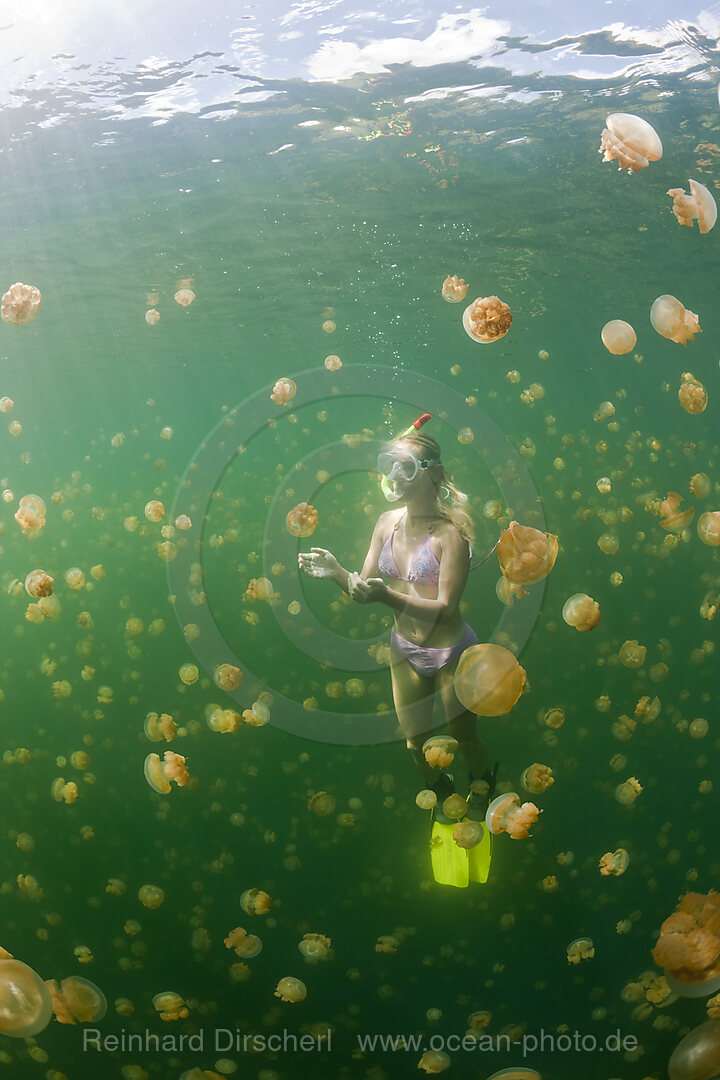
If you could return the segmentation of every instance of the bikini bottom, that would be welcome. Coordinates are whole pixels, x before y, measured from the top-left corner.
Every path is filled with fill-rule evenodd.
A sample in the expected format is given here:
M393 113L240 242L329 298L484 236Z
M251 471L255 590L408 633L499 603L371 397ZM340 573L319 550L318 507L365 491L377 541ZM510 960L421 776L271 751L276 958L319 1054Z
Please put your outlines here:
M477 636L472 628L466 622L464 634L461 639L453 646L441 648L431 648L419 646L411 642L399 635L393 630L391 634L391 643L395 648L410 664L417 673L425 678L432 679L444 667L460 656L465 650L478 642Z

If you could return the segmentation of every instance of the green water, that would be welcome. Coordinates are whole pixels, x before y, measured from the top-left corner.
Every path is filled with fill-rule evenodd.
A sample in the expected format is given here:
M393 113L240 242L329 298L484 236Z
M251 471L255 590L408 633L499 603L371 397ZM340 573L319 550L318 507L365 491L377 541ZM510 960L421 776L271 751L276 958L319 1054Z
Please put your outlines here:
M694 526L674 545L645 504L676 489L699 513L718 508L716 235L678 226L665 191L693 176L715 191L719 150L715 90L666 77L662 92L642 82L613 97L595 84L527 100L470 98L407 104L424 87L410 71L332 89L288 84L287 94L220 121L178 116L163 125L71 115L57 127L39 128L29 109L2 114L0 246L6 287L19 280L41 288L42 308L32 325L2 326L0 392L16 402L0 432L2 486L15 494L2 508L2 750L29 749L29 762L1 765L3 946L47 979L79 974L100 985L110 1004L102 1032L206 1033L204 1051L83 1053L81 1028L51 1024L33 1040L48 1058L36 1062L23 1039L0 1039L9 1077L167 1079L229 1059L243 1076L382 1078L417 1075L418 1052L358 1052L357 1034L464 1034L470 1013L489 1009L493 1036L507 1029L635 1037L642 1054L536 1053L526 1061L545 1077L661 1077L678 1037L704 1019L702 998L637 1015L620 990L652 967L651 948L681 892L718 887L716 791L699 794L701 781L717 781L717 623L700 617L702 598L720 582L717 550L700 543ZM334 450L299 474L295 464L354 433L383 440L415 419L417 408L396 390L398 373L435 380L453 392L480 448L486 414L520 455L537 495L529 510L562 546L521 659L531 688L507 716L478 721L503 785L514 791L527 764L548 763L556 776L530 840L497 839L489 885L454 891L431 883L427 816L413 804L421 782L401 741L340 738L342 745L287 733L283 698L344 717L392 706L387 667L336 670L303 651L303 627L313 618L329 639L374 641L388 628L387 608L344 605L329 583L298 582L292 557L278 576L266 563L266 525L273 500L312 501L321 515L312 542L332 549L347 568L360 567L383 499L368 468L333 474ZM260 391L274 426L227 430L227 467L217 478L199 548L179 553L202 564L206 602L220 631L249 673L236 700L247 709L264 686L276 695L269 725L216 735L204 723L208 703L234 707L205 669L192 687L181 684L178 669L196 658L175 615L159 529L143 515L152 498L181 513L185 471L223 418ZM471 498L482 555L514 513L509 465L501 485L484 455L457 441L457 425L438 416L432 426L449 470ZM596 154L605 114L614 109L639 113L659 129L664 159L630 178ZM268 401L274 380L317 370L331 352L352 366L375 365L371 393L335 394L329 371L325 400L281 408ZM508 336L490 347L472 343L439 287L454 272L470 283L469 297L498 294L515 318ZM147 712L168 712L186 732L170 748L186 756L192 783L159 796L144 782L143 758L158 749L142 732ZM213 1029L304 1032L332 1028L332 1053L213 1052ZM649 305L666 292L699 314L703 333L685 348L660 338L649 325ZM494 559L469 579L467 619L487 641L503 615ZM39 626L25 620L29 597L11 590L35 566L52 573L62 613ZM238 924L262 937L248 982L233 983L224 937ZM517 1052L454 1052L451 1075L481 1077L523 1061ZM561 621L562 604L575 591L598 599L603 621L591 634L578 634ZM647 694L663 703L659 717L620 742L610 726ZM47 502L47 525L34 541L24 538L12 515L28 491ZM611 357L599 337L610 318L627 319L639 334L635 355ZM709 389L707 412L693 417L680 408L676 391L688 370ZM165 1026L152 1008L152 995L168 988L187 999L189 1019ZM296 945L308 931L332 938L333 957L307 966ZM598 858L621 845L630 853L630 870L619 879L599 876ZM238 900L252 886L273 896L270 916L248 917ZM306 1001L284 1006L272 992L285 974L307 983ZM647 646L645 666L629 671L616 661L626 638ZM570 967L565 947L580 935L593 938L595 958ZM327 698L326 684L362 676L363 698ZM629 809L613 799L614 786L633 775L645 790ZM250 580L272 578L277 606L243 597ZM54 803L49 786L58 775L78 782L74 804ZM308 810L308 797L321 790L336 797L336 813L322 819ZM136 891L148 882L166 890L161 909L142 908ZM553 734L536 719L550 705L565 709L565 725ZM92 588L73 593L63 579L70 566L82 567ZM688 480L700 471L712 479L708 499L693 500ZM34 874L44 895L34 901L17 889L17 875ZM405 927L396 955L378 954L376 940ZM92 783L68 761L82 747L91 755ZM605 399L615 404L615 431L592 417ZM607 530L618 535L617 555L602 555L596 540ZM686 730L696 716L709 720L709 734L698 742ZM184 309L172 297L191 278L194 302ZM302 611L286 614L291 589L302 590ZM533 405L520 399L532 382L546 391ZM110 877L127 883L122 898L105 893ZM88 945L95 961L81 966L72 950ZM503 503L499 521L482 513L492 498ZM34 836L34 852L17 850L20 832ZM143 632L130 640L127 619L142 619ZM70 696L55 699L52 684L69 681ZM662 660L670 670L659 683L649 673ZM133 1002L133 1015L117 1015L118 998ZM112 703L98 704L98 687L112 688ZM337 825L354 799L354 825ZM136 937L123 932L128 918L143 925ZM608 763L620 752L628 761L618 773ZM609 527L599 516L629 508Z

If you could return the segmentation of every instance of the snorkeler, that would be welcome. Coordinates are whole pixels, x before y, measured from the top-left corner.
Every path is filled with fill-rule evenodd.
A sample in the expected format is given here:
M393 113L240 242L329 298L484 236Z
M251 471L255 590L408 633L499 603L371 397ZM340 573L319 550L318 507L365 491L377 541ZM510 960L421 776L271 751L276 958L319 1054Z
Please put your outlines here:
M476 730L476 717L460 704L454 690L453 677L460 655L479 640L471 627L461 618L459 606L469 573L474 526L466 508L467 496L456 488L443 469L439 444L418 430L430 417L425 413L377 458L383 492L390 502L402 504L379 515L361 573L347 572L329 551L319 548L298 555L299 568L312 577L330 577L358 603L383 603L394 612L394 626L390 642L390 668L395 709L406 744L427 785L437 796L431 848L436 879L448 884L467 885L468 860L452 840L453 821L439 809L455 789L452 776L427 764L421 747L431 732L433 707L436 692L442 701L449 730L467 761L471 791L466 813L474 820L482 821L495 786L495 771L488 772L487 751ZM472 880L487 880L486 866L470 872ZM490 839L487 835L485 864L489 863Z

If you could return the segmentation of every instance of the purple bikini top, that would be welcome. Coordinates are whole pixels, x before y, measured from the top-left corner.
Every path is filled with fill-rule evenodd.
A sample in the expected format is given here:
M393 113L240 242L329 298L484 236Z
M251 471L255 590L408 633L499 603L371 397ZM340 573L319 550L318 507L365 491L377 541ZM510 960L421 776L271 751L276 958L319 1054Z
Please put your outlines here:
M402 577L398 569L392 548L393 535L399 525L399 520L386 539L378 559L378 569L381 575L399 580L403 580L427 586L437 585L439 581L440 565L433 551L431 542L432 524L428 527L428 532L411 557L406 577Z

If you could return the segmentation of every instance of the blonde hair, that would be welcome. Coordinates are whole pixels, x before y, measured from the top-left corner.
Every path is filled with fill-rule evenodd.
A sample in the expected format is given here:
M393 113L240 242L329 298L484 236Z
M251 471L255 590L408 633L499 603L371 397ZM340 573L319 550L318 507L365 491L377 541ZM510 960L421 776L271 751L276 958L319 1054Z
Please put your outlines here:
M469 545L475 540L475 526L469 511L469 499L466 493L459 490L446 473L444 467L441 463L428 470L436 489L435 510L439 516L451 522ZM408 443L419 451L419 456L424 460L441 459L441 450L439 444L431 437L420 432L394 439L392 444Z

